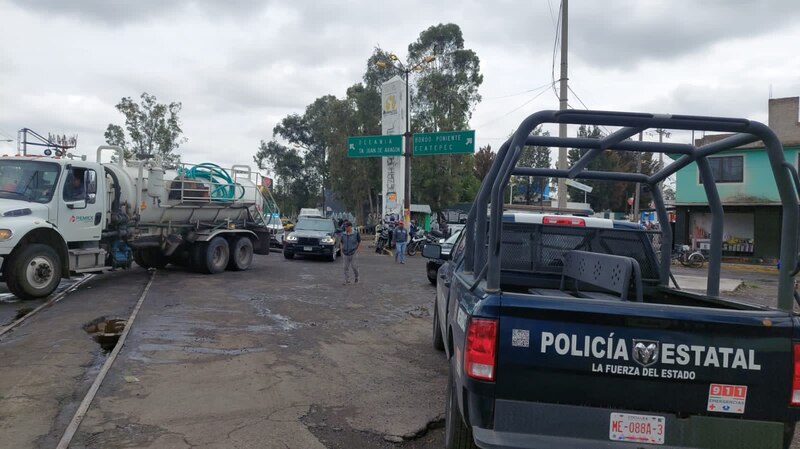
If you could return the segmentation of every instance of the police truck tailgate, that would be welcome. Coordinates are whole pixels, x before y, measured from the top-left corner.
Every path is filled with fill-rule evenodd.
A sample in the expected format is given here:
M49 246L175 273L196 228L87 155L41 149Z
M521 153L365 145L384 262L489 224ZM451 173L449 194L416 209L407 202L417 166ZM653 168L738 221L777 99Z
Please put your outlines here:
M551 298L505 293L502 300L497 362L496 393L498 408L496 419L504 418L500 404L503 399L555 404L569 404L656 415L673 414L683 418L693 414L776 421L785 420L792 391L792 343L793 319L783 311L699 309L689 307L579 299Z

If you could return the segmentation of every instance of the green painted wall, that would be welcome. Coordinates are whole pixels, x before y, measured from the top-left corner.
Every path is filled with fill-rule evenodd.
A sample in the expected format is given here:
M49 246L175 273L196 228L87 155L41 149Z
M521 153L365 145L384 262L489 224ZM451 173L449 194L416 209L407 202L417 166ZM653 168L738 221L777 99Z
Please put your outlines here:
M739 149L727 151L723 155L744 155L744 178L742 183L723 183L717 184L721 199L724 204L739 203L779 203L779 198L766 151L762 148L754 149ZM676 173L676 203L682 204L689 203L696 203L707 204L707 199L703 187L699 182L697 164L693 163ZM784 151L786 160L797 166L800 146L785 147Z

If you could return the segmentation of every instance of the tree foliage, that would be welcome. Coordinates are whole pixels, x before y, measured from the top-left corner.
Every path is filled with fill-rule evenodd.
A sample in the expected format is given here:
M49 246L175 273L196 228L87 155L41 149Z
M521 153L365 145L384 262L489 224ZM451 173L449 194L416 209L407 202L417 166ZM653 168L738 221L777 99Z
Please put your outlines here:
M322 185L336 192L336 196L363 222L364 214L377 212L375 200L381 191L381 158L347 158L347 136L381 135L381 84L402 72L392 69L399 60L389 52L377 46L369 57L362 82L348 88L343 98L327 95L316 99L302 114L293 114L284 118L273 130L273 139L269 142L262 142L254 159L261 169L269 167L276 177L275 192L279 201L296 208L320 203ZM466 49L460 28L455 24L440 25L424 30L416 41L409 46L406 67L421 66L419 74L411 77L414 82L412 107L412 130L416 132L461 130L466 129L473 110L479 100L478 89L483 79L479 69L479 59L472 50ZM435 211L454 202L472 199L481 181L474 176L476 165L473 155L416 157L412 164L412 202L431 204ZM306 190L300 189L299 180L307 183L308 197L304 197ZM300 149L296 151L278 142L278 138ZM433 61L424 61L429 56L434 56Z
M480 70L480 60L473 50L465 48L463 35L459 26L451 23L432 26L422 32L414 43L409 45L407 67L420 66L420 71L416 79L411 109L413 114L412 127L413 132L428 132L449 131L469 129L469 122L474 108L481 98L477 90L484 80ZM473 175L475 164L473 154L463 155L448 155L417 157L412 160L412 202L428 204L436 211L456 202L471 201L480 185Z
M187 139L182 136L182 131L179 115L183 105L179 102L174 102L167 104L158 103L157 98L145 92L140 95L141 102L137 103L129 97L125 97L114 107L126 117L124 127L110 123L105 132L104 136L108 144L121 146L125 152L126 160L135 157L150 157L159 155L167 161L176 161L180 158L175 152Z
M593 191L586 196L594 211L626 211L629 207L627 199L634 196L635 188L635 183L616 181L601 181L579 180L583 183L593 187ZM626 172L633 173L637 171L636 153L632 152L607 150L588 164L587 169L596 171ZM640 173L649 174L655 173L659 161L653 161L651 153L641 153L641 160L642 168ZM578 128L578 137L593 138L600 138L604 135L597 126L589 127L583 125ZM568 158L570 165L578 161L588 150L581 150L573 148L568 151ZM647 188L643 186L640 197L640 206L646 206L651 201L652 197ZM583 192L572 187L568 187L569 197L578 200L582 200L584 196Z
M540 177L523 176L517 177L513 183L521 188L525 198L525 204L529 204L536 203L541 204L545 198L544 194L550 178ZM549 168L551 165L551 159L550 148L545 146L524 146L517 164L522 167L543 168ZM531 134L536 136L540 135L549 136L549 131L542 131L542 127L539 126L533 130Z
M496 155L492 150L490 145L486 145L486 146L479 148L474 157L474 169L473 174L480 182L487 176L495 159Z

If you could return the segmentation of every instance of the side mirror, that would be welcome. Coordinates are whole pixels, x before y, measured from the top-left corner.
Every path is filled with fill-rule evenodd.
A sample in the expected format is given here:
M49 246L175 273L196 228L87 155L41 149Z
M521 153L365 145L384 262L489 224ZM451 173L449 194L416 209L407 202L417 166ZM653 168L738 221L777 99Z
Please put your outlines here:
M86 194L97 194L97 181L96 172L92 170L86 170L84 173L84 184L86 187Z
M441 251L442 249L440 245L431 244L427 244L423 246L422 253L423 257L431 259L441 259L442 257Z
M71 202L66 204L67 208L70 209L84 209L88 206L86 200L79 200L77 201Z

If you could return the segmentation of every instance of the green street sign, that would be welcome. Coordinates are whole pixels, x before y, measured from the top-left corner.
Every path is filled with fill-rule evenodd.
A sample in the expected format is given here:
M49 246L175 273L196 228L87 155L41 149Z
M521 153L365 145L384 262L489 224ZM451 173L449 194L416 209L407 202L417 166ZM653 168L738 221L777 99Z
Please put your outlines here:
M349 158L364 157L374 157L401 156L403 152L402 139L402 135L381 135L377 136L354 136L348 137L348 147L347 154Z
M422 133L414 134L413 139L413 155L459 154L462 153L474 153L475 149L475 130L428 133Z

